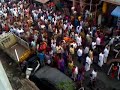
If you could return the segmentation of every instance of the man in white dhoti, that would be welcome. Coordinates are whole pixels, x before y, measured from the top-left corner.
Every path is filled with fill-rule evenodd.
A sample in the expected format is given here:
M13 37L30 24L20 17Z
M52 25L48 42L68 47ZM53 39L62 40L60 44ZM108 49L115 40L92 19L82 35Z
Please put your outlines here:
M100 15L102 14L98 15L98 26L100 26L102 21L102 15Z
M104 54L101 52L99 55L99 59L98 64L101 68L102 67L104 60Z
M91 67L92 62L89 56L86 57L85 70L88 71L90 70L90 65Z
M104 63L108 62L107 61L107 60L109 53L109 48L110 50L109 46L106 46L104 50Z

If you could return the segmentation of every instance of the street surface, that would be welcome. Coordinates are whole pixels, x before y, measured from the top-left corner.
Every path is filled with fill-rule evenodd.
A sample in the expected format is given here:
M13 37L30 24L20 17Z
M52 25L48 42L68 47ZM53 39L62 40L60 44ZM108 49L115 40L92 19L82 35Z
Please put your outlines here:
M28 86L23 86L22 83L23 78L24 80L25 75L21 72L18 64L13 61L12 60L9 56L7 56L4 52L0 51L1 52L0 57L0 59L6 72L12 86L13 90L29 90L29 88ZM115 89L120 90L120 81L117 80L117 78L113 79L112 79L108 76L107 76L106 72L108 68L107 66L103 66L103 68L101 69L97 66L93 64L91 68L94 67L96 67L98 72L97 82L96 84L96 88L99 88L101 90L112 90L112 88L117 88ZM85 76L84 85L86 89L84 90L91 90L88 85L89 81L89 75L91 71L90 71L86 73ZM80 62L76 62L77 64ZM27 87L28 89L26 89Z

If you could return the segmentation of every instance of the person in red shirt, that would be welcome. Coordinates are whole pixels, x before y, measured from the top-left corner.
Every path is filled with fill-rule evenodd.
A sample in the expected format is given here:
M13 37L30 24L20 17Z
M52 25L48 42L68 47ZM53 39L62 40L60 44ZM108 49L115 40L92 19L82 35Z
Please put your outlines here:
M105 40L105 37L103 33L101 31L100 35L101 41L101 48L104 48L105 41L104 43Z
M7 32L9 32L9 26L6 24L5 23L4 30Z

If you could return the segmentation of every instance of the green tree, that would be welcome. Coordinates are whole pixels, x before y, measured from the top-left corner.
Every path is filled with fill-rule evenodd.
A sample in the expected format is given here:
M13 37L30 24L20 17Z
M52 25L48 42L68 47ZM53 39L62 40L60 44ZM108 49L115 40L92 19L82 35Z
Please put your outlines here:
M75 86L74 86L73 82L68 81L64 81L62 82L61 82L57 85L60 90L75 90Z

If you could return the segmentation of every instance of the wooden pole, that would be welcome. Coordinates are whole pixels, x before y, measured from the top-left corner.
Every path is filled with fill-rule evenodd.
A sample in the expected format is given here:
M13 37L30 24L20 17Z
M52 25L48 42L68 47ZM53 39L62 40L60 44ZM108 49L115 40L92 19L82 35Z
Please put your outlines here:
M89 11L91 12L92 4L92 0L90 2L90 7Z

